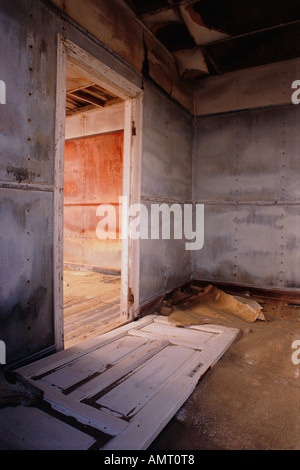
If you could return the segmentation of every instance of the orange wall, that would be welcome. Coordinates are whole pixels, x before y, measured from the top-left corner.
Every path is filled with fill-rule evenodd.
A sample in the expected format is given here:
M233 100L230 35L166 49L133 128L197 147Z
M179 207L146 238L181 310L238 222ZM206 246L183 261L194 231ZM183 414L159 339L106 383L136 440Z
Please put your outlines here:
M96 228L100 218L96 216L97 207L103 203L115 205L118 216L119 206L119 198L122 194L123 170L123 131L119 131L100 135L80 138L66 141L65 148L64 201L64 262L79 265L106 269L121 270L121 243L118 239L118 232L119 228L117 225L117 240L98 240L96 233Z

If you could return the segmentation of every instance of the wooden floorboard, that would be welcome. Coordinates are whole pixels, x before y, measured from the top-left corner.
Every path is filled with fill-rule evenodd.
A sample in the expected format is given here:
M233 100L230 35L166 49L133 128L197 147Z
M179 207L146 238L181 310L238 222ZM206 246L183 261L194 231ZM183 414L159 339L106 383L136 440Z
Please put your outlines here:
M103 333L121 325L123 322L120 316L120 300L121 278L122 277L118 276L86 271L77 271L66 268L64 270L64 337L65 349L89 338Z

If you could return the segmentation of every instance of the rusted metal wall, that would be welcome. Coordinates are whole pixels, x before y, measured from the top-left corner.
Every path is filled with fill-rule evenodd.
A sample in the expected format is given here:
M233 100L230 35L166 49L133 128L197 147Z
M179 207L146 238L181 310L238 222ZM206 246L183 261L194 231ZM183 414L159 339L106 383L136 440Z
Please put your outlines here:
M123 131L69 140L65 144L64 217L64 263L73 265L88 266L101 270L110 270L121 271L121 241L119 235L119 198L122 194L123 172ZM110 204L115 207L117 219L116 239L101 240L97 237L96 228L100 219L96 215L97 207L101 204Z

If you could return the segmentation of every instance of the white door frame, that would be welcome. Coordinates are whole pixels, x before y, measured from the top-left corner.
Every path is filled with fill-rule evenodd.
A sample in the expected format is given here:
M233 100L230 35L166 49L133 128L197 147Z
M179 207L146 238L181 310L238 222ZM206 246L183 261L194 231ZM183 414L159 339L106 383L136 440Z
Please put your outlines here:
M80 67L85 76L125 100L124 145L123 164L123 196L127 196L127 206L140 202L142 121L143 91L110 68L67 39L58 34L57 77L56 110L55 158L54 171L54 319L55 341L56 350L61 350L64 346L63 290L63 234L64 170L65 127L66 105L66 88L67 66L68 61ZM128 229L128 237L122 239L121 286L121 317L127 322L138 316L139 302L139 240L132 240L130 236L130 225L127 209L122 207L122 226Z

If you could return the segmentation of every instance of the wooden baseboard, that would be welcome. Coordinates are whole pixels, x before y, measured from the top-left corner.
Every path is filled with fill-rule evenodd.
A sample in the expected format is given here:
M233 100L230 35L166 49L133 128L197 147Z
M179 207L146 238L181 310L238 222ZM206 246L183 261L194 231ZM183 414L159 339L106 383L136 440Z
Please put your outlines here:
M138 318L140 318L146 315L155 313L155 310L158 309L161 304L165 298L167 296L178 289L183 289L189 287L189 286L191 282L192 281L188 280L163 293L159 294L159 295L140 304Z
M39 360L45 357L55 353L57 352L55 345L53 345L49 347L35 353L33 355L27 356L18 360L9 363L8 362L6 366L8 370L14 370L28 364Z
M138 318L141 318L147 315L155 313L155 311L159 308L163 301L166 295L167 294L163 294L150 300L141 305L140 304Z
M256 287L247 285L237 284L222 282L218 282L207 280L192 279L192 280L180 286L181 288L190 287L192 284L200 287L204 287L211 284L227 293L235 295L239 294L248 293L253 297L262 298L267 298L277 300L285 300L292 303L300 303L300 289L277 289ZM166 296L172 292L170 292L166 292L146 302L139 307L139 313L138 317L140 318L153 313L158 310ZM179 287L175 287L172 291L175 291Z
M81 265L73 263L64 263L64 268L76 271L96 272L102 274L111 275L115 275L120 276L121 274L121 270L117 269L102 267L95 266L91 265Z
M204 287L211 284L224 291L228 293L236 294L246 292L250 293L253 296L264 298L269 298L281 300L285 300L293 302L300 302L300 289L274 289L270 288L258 287L246 285L212 281L206 280L193 279L191 282L191 285L196 285L200 287Z

